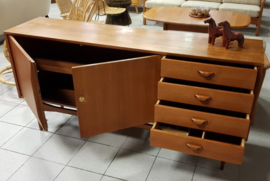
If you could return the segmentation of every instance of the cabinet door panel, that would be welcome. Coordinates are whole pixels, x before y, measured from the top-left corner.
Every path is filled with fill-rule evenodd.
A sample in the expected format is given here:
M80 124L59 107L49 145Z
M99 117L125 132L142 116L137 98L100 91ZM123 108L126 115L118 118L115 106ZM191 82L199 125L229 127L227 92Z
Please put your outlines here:
M77 107L81 137L87 137L103 133L140 125L154 121L154 106L157 99L157 83L160 77L160 56L150 56L146 57L96 64L76 67L72 69L76 103Z
M15 39L14 37L10 36L9 37L9 42L13 66L16 70L16 74L18 82L16 82L16 85L19 86L21 93L23 97L38 120L43 122L45 123L39 124L40 125L42 129L47 130L47 124L45 118L44 112L42 108L42 101L41 96L39 92L39 84L37 74L37 70L35 62L32 59L25 51Z

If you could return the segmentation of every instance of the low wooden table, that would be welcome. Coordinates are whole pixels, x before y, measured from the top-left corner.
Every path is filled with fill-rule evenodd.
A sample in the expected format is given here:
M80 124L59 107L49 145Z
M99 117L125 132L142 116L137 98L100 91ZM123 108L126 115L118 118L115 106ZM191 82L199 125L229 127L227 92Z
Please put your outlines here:
M163 24L163 30L178 30L182 31L201 32L207 33L208 31L208 24L204 24L204 20L208 18L198 18L190 17L189 14L191 12L191 8L169 7L154 7L156 8L152 8L144 13L143 17L148 20L160 22L164 23ZM232 29L238 29L245 28L250 24L251 20L251 19L248 15L239 13L222 11L216 10L210 10L210 15L216 22L216 24L223 21L227 20L230 24Z

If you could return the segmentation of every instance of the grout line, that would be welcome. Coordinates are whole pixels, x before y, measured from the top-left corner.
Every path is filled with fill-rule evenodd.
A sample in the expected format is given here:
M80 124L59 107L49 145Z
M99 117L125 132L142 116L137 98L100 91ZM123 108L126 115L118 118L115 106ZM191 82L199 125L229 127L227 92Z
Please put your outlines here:
M17 106L21 104L18 104L11 109L5 113L1 116L0 117L1 118L11 111L17 107L19 107ZM15 103L14 102L14 104L15 104Z
M77 154L86 143L87 142L83 140L84 142L78 149L70 159L65 165L62 170L58 173L54 180L57 179L57 178L68 165L70 162ZM80 169L83 170L85 169ZM71 165L70 167L72 167ZM76 168L75 166L74 168ZM93 173L95 173L94 171Z
M191 181L193 181L193 180L197 166L199 159L199 157L197 157L197 159L194 169L192 176L192 177Z
M155 163L157 158L157 156L156 156L154 161L152 165L146 178L145 181L147 181L148 178L150 174ZM162 148L160 148L157 154L158 155L161 149Z

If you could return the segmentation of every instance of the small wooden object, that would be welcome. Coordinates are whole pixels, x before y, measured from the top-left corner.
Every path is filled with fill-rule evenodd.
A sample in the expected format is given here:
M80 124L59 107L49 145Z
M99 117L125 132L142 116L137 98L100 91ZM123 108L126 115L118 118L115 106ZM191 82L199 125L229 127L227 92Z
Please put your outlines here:
M229 21L224 21L219 23L218 24L218 25L223 27L222 35L223 41L223 47L227 47L225 48L228 49L230 42L236 40L238 41L238 47L243 48L244 40L244 36L243 34L238 32L236 33L231 32L231 28L229 23L227 22Z
M198 18L206 18L210 16L209 11L210 11L209 8L193 8L189 14L191 17Z
M205 19L204 23L208 23L209 24L208 31L209 36L208 43L214 45L215 43L215 39L218 37L222 36L222 29L218 29L216 25L215 20L212 18L210 18L206 20Z

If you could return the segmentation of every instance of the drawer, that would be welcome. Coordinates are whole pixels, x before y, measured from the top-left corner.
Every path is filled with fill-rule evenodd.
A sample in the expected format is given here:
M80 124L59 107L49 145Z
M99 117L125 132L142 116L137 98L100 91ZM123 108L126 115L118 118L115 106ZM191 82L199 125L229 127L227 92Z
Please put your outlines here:
M221 86L192 82L167 78L162 78L158 84L158 100L163 100L182 103L195 105L200 106L226 110L244 113L251 113L254 98L253 91L248 90L244 89L233 88Z
M161 68L161 77L166 77L180 79L207 83L235 87L249 89L253 90L256 82L257 74L257 68L253 69L251 67L247 68L242 68L230 66L226 66L210 64L202 63L188 61L184 61L178 60L168 59L164 58L166 59L162 59Z
M155 106L155 122L167 123L169 124L187 127L197 129L214 132L236 136L241 137L246 139L248 135L249 130L250 122L249 114L240 113L229 111L215 109L197 106L166 101L159 101Z
M226 135L209 132L204 132L200 130L192 129L160 123L155 122L151 130L150 141L152 146L164 148L182 152L185 153L199 156L209 158L240 165L242 162L244 151L244 146L245 140L239 137L230 136Z

